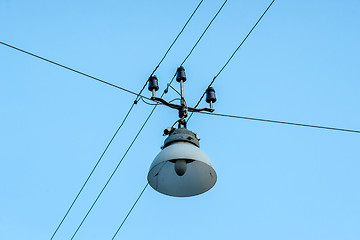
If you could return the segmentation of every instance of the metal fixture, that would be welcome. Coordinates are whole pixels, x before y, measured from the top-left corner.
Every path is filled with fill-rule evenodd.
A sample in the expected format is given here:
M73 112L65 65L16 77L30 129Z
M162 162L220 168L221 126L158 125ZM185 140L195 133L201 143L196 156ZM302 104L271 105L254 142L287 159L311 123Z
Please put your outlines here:
M150 186L159 192L167 195L179 197L187 197L197 195L205 192L213 187L217 180L217 175L211 162L207 155L199 148L199 138L197 134L187 129L187 124L186 119L188 112L197 112L204 111L213 112L212 103L216 102L215 92L213 88L206 89L206 102L210 103L210 108L202 108L198 109L187 106L184 96L184 87L183 85L186 80L185 70L181 65L177 70L176 81L180 83L180 104L171 103L161 98L156 97L155 93L158 89L158 79L153 75L149 80L149 85L148 89L152 92L152 99L178 111L180 119L175 122L173 126L164 130L164 136L168 136L165 140L161 152L155 158L150 168L147 178ZM178 122L178 128L173 127ZM168 84L166 90L170 87Z
M187 197L197 195L206 192L214 186L217 180L217 175L211 162L207 155L199 148L199 141L196 134L184 128L177 128L171 132L169 136L165 139L163 149L155 158L150 168L147 178L151 187L157 191L166 195L178 197Z

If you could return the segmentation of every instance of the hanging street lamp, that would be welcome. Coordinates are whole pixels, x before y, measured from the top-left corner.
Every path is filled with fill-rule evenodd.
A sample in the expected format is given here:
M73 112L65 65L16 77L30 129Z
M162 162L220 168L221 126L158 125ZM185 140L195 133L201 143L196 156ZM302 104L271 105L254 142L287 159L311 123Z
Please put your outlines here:
M168 135L164 142L162 150L155 158L151 164L147 178L149 185L157 191L166 195L178 197L188 197L198 195L207 191L213 187L218 179L212 163L209 158L199 147L199 138L196 133L191 131L186 128L186 118L188 112L197 112L204 111L213 112L212 104L216 101L215 92L213 88L209 87L206 91L206 102L210 103L210 108L203 108L199 109L188 107L184 98L184 93L183 84L186 80L185 71L182 66L177 69L177 75L176 79L180 84L180 105L170 103L161 98L155 97L155 92L159 89L158 84L158 79L154 76L149 77L149 85L148 89L152 92L152 99L162 104L178 110L179 112L178 128L171 127L164 130L164 135Z

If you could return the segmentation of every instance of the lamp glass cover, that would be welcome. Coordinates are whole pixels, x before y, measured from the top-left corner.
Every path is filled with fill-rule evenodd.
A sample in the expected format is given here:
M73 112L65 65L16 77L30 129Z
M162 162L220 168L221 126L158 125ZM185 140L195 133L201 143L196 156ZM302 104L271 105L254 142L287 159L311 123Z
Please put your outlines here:
M212 188L215 184L217 179L217 175L209 158L199 147L187 142L175 142L163 149L155 158L151 166L147 177L148 181L152 188L161 193L172 196L181 197L185 197L197 195L205 192ZM175 164L176 160L186 160L186 172L181 176L178 175L175 170Z

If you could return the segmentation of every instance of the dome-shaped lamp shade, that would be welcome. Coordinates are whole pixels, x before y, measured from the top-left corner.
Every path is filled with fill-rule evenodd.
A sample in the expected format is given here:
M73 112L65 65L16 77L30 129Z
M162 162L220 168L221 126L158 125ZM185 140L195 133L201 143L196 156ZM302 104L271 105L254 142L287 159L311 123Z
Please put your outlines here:
M172 196L181 197L185 197L197 195L205 192L212 188L216 182L217 176L212 164L210 160L204 152L199 148L191 143L178 141L172 144L163 149L155 158L150 168L148 175L148 181L152 188L161 193Z

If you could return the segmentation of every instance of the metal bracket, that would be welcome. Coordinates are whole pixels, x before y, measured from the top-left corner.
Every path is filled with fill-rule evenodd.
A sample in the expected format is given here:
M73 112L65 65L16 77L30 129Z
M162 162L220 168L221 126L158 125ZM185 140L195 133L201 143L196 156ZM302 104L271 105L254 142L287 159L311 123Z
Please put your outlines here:
M158 97L151 97L151 100L157 101L171 108L179 110L184 106L182 105L181 105L170 103L163 99ZM187 107L188 111L191 112L199 112L203 111L212 112L215 110L211 108L201 108L199 109L191 107Z

